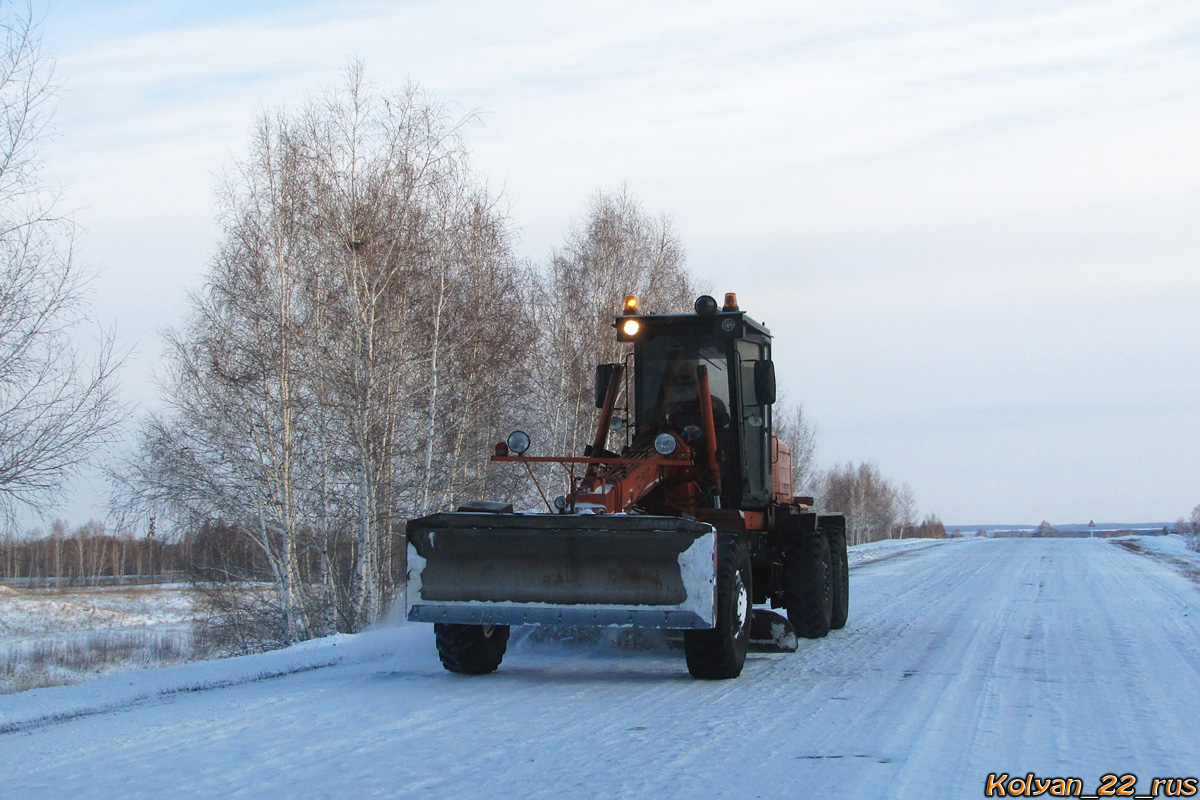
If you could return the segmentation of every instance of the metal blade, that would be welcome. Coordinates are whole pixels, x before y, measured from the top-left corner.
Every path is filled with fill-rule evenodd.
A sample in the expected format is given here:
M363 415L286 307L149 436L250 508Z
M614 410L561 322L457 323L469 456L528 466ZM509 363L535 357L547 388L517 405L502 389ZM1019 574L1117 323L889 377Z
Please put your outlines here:
M796 652L798 648L798 640L793 627L786 617L768 609L756 608L752 610L750 637L750 648L757 652Z
M408 616L409 620L501 624L574 624L672 628L706 628L715 624L715 530L709 525L672 517L609 515L558 515L446 512L409 522Z

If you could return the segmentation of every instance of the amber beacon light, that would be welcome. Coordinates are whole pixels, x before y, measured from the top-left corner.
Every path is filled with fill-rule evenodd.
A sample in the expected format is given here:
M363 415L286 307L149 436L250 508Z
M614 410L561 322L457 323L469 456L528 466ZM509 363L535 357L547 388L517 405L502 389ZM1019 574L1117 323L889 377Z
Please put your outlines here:
M638 302L637 297L633 295L626 296L622 314L626 315L637 314Z

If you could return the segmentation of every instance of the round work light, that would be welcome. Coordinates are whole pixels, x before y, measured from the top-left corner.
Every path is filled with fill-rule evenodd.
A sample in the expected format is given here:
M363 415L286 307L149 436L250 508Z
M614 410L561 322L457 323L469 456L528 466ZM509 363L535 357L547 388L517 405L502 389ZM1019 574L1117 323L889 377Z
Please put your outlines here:
M527 451L530 445L530 437L525 432L517 430L508 436L506 441L509 451L518 455L522 454Z

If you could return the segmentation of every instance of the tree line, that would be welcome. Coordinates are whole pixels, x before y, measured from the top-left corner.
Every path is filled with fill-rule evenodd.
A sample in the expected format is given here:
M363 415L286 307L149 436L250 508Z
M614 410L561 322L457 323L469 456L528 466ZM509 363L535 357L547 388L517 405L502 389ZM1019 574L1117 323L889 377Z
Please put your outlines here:
M189 541L164 542L153 537L136 536L128 532L113 534L107 532L103 523L92 519L71 531L65 521L59 519L52 521L48 535L35 531L17 537L10 526L0 537L0 581L31 586L100 586L158 582L166 579L183 580L191 560Z
M847 543L853 545L895 538L945 538L948 533L936 514L930 513L919 520L914 492L907 484L899 484L885 477L874 462L836 464L822 469L816 464L816 428L805 413L803 405L784 402L776 408L774 419L775 433L792 452L792 484L798 494L810 496L821 511L845 514Z

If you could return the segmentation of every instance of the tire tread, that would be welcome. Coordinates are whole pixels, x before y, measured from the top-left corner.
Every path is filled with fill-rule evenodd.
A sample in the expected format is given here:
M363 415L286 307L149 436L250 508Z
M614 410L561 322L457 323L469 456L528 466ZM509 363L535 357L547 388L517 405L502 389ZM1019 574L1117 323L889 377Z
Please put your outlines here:
M510 630L508 625L493 625L491 637L485 635L485 626L465 624L435 623L435 638L439 657L445 669L456 674L478 675L490 673L498 668L505 653Z
M848 619L849 603L849 584L847 546L844 532L839 531L830 536L832 579L832 607L830 628L836 630L843 629Z
M785 588L787 616L798 636L810 639L823 638L829 633L832 620L832 579L830 565L831 559L828 539L818 531L797 536L785 548Z
M684 636L685 654L689 673L695 678L713 680L733 679L739 676L743 667L749 643L750 621L752 614L748 613L740 635L731 633L732 592L736 576L740 571L749 598L753 598L750 557L743 538L735 532L723 531L719 533L717 564L717 613L716 626L712 629L688 630Z

